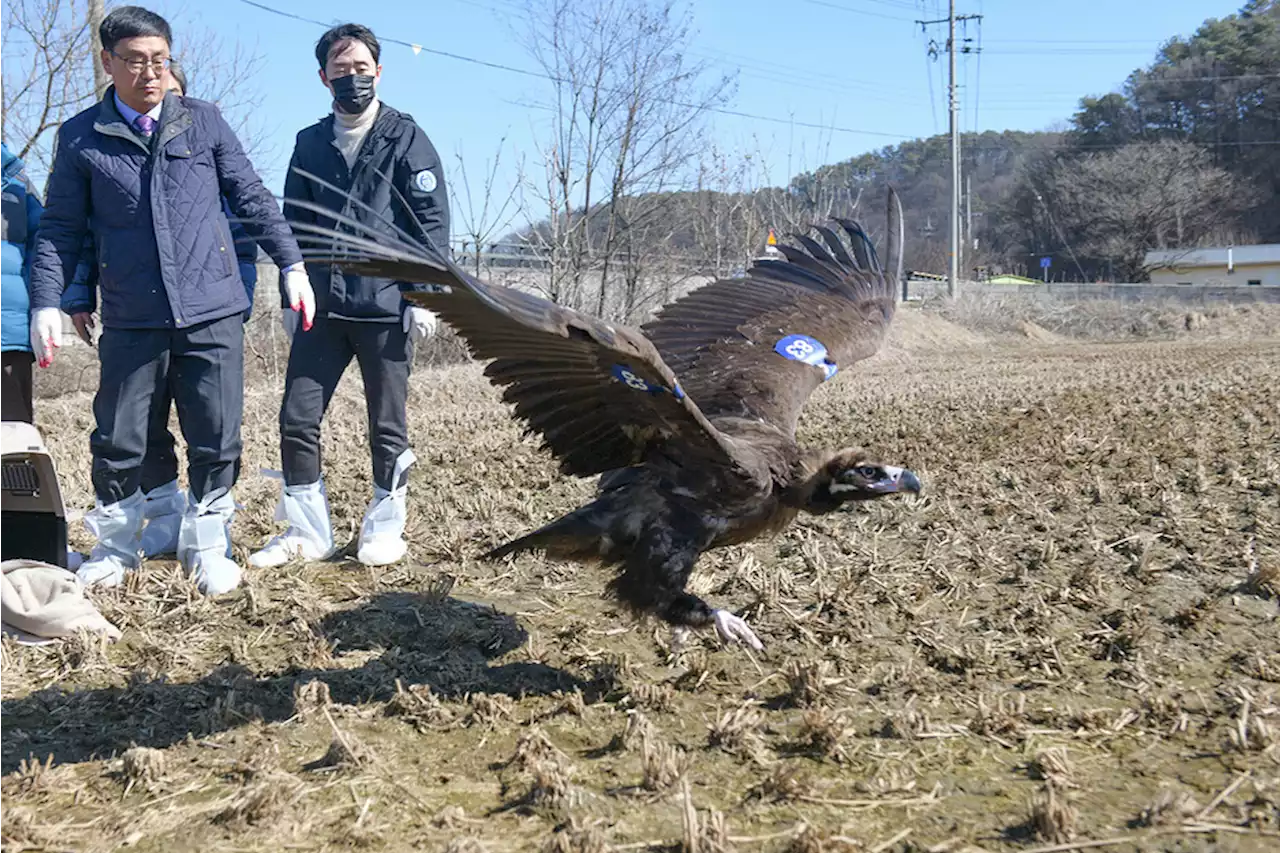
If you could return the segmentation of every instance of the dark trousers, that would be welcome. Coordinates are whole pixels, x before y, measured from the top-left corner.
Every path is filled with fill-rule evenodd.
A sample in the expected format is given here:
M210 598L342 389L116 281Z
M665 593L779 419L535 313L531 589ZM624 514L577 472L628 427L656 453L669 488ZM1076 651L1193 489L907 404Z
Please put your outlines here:
M0 405L2 420L33 423L33 372L34 356L31 352L21 351L4 351L2 355L2 382L0 382Z
M147 446L141 468L141 487L144 493L177 479L179 462L176 450L176 440L169 428L169 415L173 400L169 383L165 382L158 386L152 400L148 431Z
M157 392L153 398L150 424L148 430L148 445L142 465L141 487L144 492L149 492L158 487L177 480L179 470L179 461L176 449L176 440L169 428L170 412L173 400L168 382L158 386ZM247 323L250 313L247 309L242 319Z
M320 437L321 422L342 375L353 357L357 360L363 381L367 407L374 484L391 491L396 458L408 447L406 403L413 348L400 323L357 322L317 316L310 331L296 331L291 348L280 415L282 467L286 485L311 484L321 479Z
M218 489L232 487L239 475L243 402L243 322L240 314L182 329L104 329L99 344L101 380L94 404L96 427L89 440L93 457L92 478L97 497L105 504L115 503L140 489L151 426L159 396L167 391L176 405L180 427L186 444L191 495L197 500Z

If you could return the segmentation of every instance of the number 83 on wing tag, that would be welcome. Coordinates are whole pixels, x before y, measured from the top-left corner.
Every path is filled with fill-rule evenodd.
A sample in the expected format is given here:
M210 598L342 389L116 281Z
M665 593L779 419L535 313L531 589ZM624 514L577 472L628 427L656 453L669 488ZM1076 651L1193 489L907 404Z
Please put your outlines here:
M651 394L660 394L669 390L677 400L683 399L685 394L677 382L671 390L659 385L652 385L627 366L622 364L615 364L611 371L614 378L633 389Z
M786 358L801 362L821 368L824 373L824 381L828 380L836 374L838 367L829 357L826 347L815 338L805 335L792 334L782 338L775 346L775 351Z

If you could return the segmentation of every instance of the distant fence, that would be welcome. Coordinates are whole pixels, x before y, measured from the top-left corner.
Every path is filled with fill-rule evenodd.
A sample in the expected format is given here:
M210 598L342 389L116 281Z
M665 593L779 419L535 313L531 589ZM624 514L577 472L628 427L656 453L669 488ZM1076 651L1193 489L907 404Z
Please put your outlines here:
M1153 302L1172 301L1190 304L1229 303L1239 304L1262 303L1280 304L1280 286L1218 285L1161 285L1145 283L1084 283L1062 282L1043 284L995 284L980 282L963 281L958 283L960 292L980 292L986 295L1015 295L1023 297L1068 300L1111 300L1125 302L1149 301ZM909 301L947 295L947 283L930 280L910 279L904 285L905 298Z

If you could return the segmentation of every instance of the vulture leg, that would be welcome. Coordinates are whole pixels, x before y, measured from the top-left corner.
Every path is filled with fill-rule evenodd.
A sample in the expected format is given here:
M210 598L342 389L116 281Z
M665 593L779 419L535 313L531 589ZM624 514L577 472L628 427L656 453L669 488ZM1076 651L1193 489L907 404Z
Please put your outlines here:
M648 530L635 543L624 559L621 573L610 583L610 589L624 605L636 612L656 615L673 627L673 644L681 644L689 629L714 626L721 639L727 643L742 642L757 650L763 649L763 645L744 620L723 610L712 608L701 598L685 590L689 576L707 542L701 535L681 536L681 527Z

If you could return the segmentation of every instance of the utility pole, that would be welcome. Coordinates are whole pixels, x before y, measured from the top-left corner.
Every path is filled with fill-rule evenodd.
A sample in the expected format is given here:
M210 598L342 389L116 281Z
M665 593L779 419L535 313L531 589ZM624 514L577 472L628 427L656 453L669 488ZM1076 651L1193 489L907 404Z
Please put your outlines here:
M959 206L960 148L958 114L958 100L955 86L957 62L955 44L955 0L949 0L949 33L948 38L949 68L949 111L950 123L952 180L951 209L951 230L950 234L951 246L948 280L948 296L954 300L958 292L958 276L960 243L958 234L959 226Z
M965 236L963 257L968 257L975 247L972 235L972 221L971 198L972 191L971 180L971 175L965 175L965 227L964 232ZM972 267L971 260L965 268Z
M95 99L100 100L104 95L111 82L102 64L101 55L103 48L100 38L100 27L104 17L104 0L88 0L88 20L91 37L91 55L90 60L93 67Z
M946 46L949 56L949 126L951 149L951 174L950 243L948 285L948 296L953 299L958 295L959 257L961 249L960 228L960 129L958 117L958 99L956 87L957 65L957 51L971 52L969 47L957 48L955 30L957 21L980 20L982 15L956 15L955 0L949 0L949 13L947 18L928 21L917 20L923 31L930 25L945 23L949 26Z

